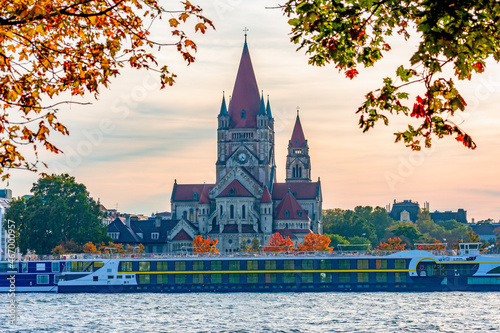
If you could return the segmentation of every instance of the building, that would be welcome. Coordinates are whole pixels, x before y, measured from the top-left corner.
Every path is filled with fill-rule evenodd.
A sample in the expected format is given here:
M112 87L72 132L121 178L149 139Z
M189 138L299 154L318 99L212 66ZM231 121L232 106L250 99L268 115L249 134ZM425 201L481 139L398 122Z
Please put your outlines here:
M8 235L7 230L3 228L4 218L6 211L10 206L10 202L12 201L12 189L4 189L0 191L0 260L5 260L7 255Z
M393 220L405 222L417 222L418 215L420 208L418 202L414 202L411 200L405 200L401 202L394 201L392 208L387 210L390 211L389 215Z
M467 218L467 212L463 209L459 209L455 212L451 211L446 211L442 212L436 211L430 213L430 215L431 219L435 222L442 221L455 220L462 223L466 224L468 223Z
M170 234L168 241L187 235L193 237L198 234L218 239L219 250L226 252L237 251L242 245L249 244L255 237L264 245L276 231L300 243L309 231L321 232L322 193L320 180L312 182L311 165L308 143L305 136L298 112L288 147L285 171L285 182L277 182L277 169L275 163L275 140L274 123L269 100L265 101L258 88L245 35L245 41L231 100L227 106L224 95L218 116L217 141L216 183L184 184L174 182L171 199L172 225L176 231Z

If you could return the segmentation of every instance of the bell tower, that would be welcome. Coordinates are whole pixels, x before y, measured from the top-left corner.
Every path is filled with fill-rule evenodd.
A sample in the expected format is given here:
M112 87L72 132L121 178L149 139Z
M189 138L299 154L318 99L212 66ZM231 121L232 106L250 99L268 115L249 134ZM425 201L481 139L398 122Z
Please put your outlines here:
M309 148L302 129L298 109L297 112L297 116L291 139L288 146L288 153L286 163L286 182L311 182L311 165L309 153Z

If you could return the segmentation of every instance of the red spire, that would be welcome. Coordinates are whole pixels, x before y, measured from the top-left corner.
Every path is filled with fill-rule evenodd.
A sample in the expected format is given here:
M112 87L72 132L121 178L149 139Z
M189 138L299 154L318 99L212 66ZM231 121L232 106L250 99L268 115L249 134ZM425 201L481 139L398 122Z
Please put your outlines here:
M231 100L229 106L228 112L231 120L230 125L231 128L249 128L256 127L256 117L259 111L260 101L260 96L247 44L245 39L245 42L235 83Z
M262 197L260 201L260 203L272 203L272 201L270 193L267 187L265 185Z
M208 189L205 185L204 187L200 197L199 204L210 204L210 201L208 193Z
M306 145L306 141L302 128L298 112L297 110L297 116L291 139L289 143L291 147L303 147Z

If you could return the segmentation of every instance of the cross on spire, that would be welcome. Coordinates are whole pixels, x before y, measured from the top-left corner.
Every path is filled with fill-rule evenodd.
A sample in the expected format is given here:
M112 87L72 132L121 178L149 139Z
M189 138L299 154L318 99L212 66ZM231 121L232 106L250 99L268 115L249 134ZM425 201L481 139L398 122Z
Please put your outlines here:
M244 33L245 38L245 42L246 42L247 32L249 31L246 26L243 31L244 31L245 35Z
M299 114L300 107L298 106L296 107L297 111L297 117Z

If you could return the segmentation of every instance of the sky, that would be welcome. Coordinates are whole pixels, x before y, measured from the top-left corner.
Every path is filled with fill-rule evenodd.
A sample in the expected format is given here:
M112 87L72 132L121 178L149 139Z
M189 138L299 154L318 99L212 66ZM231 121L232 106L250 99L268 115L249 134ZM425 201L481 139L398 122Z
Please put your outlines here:
M232 91L244 42L244 27L248 28L248 45L259 89L269 96L275 123L275 144L278 181L284 181L287 149L298 107L302 124L310 149L313 180L321 178L324 209L336 208L351 209L359 205L386 207L395 201L410 200L429 204L431 212L465 209L469 220L500 219L500 179L498 172L500 161L500 112L500 65L489 61L485 72L457 85L468 104L467 111L453 118L479 145L473 152L451 138L435 140L431 149L414 152L400 143L394 143L394 132L403 131L412 119L402 116L391 116L389 126L379 124L366 134L358 128L358 117L355 113L366 93L381 87L383 77L395 77L396 67L406 64L418 45L418 38L407 40L394 36L390 42L392 49L374 67L357 69L360 73L356 79L349 80L332 65L321 67L308 66L308 57L289 41L290 27L279 9L267 8L278 5L274 1L202 0L192 2L201 5L217 28L204 34L192 34L194 24L185 27L199 47L195 63L187 66L173 48L154 52L162 62L178 75L175 86L160 90L158 77L151 72L126 69L106 88L102 89L98 100L87 98L91 105L62 107L57 117L69 128L70 137L53 134L53 142L64 151L64 155L42 154L42 158L48 163L48 173L69 173L86 186L91 196L109 209L113 208L125 213L144 214L170 210L170 198L174 180L180 183L215 183L217 117L224 91L227 97ZM3 186L12 190L15 197L27 194L39 176L26 171L12 170L10 181ZM156 24L154 34L158 39L168 38L169 30L164 26ZM413 99L419 91L415 88L412 92Z

